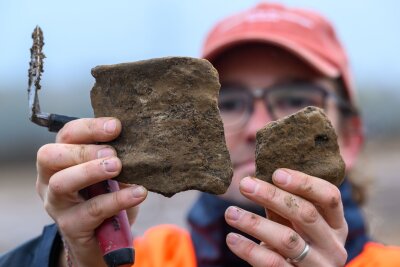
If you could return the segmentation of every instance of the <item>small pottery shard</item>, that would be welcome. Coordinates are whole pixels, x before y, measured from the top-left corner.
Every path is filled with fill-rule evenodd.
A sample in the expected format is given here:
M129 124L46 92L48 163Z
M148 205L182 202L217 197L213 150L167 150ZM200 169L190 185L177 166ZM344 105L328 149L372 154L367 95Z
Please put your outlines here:
M288 168L303 172L310 175L324 179L338 186L343 182L345 171L345 164L340 154L339 147L337 143L337 136L330 122L321 109L314 107L307 107L294 114L280 120L270 123L256 133L256 177L272 183L272 175L275 170L279 168Z
M233 172L229 154L225 143L223 126L217 105L217 100L220 86L217 72L207 60L183 57L170 57L106 66L99 66L92 69L92 74L95 78L96 82L91 92L91 103L96 117L110 116L119 118L122 123L122 134L110 144L115 147L123 165L122 172L115 180L125 183L142 185L151 191L157 192L166 196L171 196L180 191L194 189L220 195L225 192L230 183Z

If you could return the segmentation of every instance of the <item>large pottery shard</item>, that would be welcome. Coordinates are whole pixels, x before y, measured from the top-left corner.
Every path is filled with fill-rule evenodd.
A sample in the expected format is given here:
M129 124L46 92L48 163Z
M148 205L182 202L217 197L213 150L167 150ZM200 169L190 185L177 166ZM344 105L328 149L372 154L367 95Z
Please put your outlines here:
M110 144L115 147L123 165L122 173L115 179L121 182L142 185L151 191L157 192L166 196L171 196L178 192L191 189L195 189L215 194L224 193L230 184L233 172L229 155L225 142L223 126L217 105L217 100L220 86L217 72L208 61L200 59L181 57L169 57L115 65L101 66L92 69L92 74L95 78L96 82L91 92L91 99L94 112L96 117L110 116L119 118L122 123L122 134Z
M345 164L340 154L335 131L328 119L321 109L314 107L307 107L296 113L280 120L270 123L257 132L256 141L256 177L266 181L271 182L273 172L278 168L288 168L300 171L310 175L324 179L338 186L343 182L345 171Z

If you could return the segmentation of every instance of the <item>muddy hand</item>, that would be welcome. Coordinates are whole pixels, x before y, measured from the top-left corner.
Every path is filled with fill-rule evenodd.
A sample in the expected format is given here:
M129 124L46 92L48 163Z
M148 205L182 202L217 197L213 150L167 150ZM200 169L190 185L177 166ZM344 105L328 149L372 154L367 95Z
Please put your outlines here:
M80 119L67 123L57 135L55 144L49 144L40 148L37 155L37 164L38 174L36 188L48 213L55 221L63 238L68 245L73 266L105 266L102 255L96 239L94 230L106 219L125 209L130 209L129 214L134 215L136 207L146 198L147 192L142 186L129 186L119 191L97 196L89 200L84 199L79 192L88 186L117 176L121 170L121 162L112 147L105 145L99 145L95 143L111 141L119 135L121 130L121 123L116 118L98 118L94 119ZM134 221L131 216L130 221Z
M236 228L251 235L262 242L257 244L242 236L234 233L227 234L227 245L234 253L254 266L319 266L330 267L344 266L347 256L344 246L348 231L347 225L344 216L340 192L337 187L321 179L288 169L280 169L274 172L273 179L274 185L255 178L245 177L240 184L240 191L245 197L266 208L268 214L267 219L236 207L231 207L227 209L225 216L227 223Z

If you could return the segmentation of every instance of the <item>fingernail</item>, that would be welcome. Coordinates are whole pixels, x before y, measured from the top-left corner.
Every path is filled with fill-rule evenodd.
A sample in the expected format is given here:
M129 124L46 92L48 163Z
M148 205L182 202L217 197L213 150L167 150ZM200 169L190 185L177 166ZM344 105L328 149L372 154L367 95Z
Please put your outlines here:
M289 183L291 179L291 178L290 174L285 171L278 169L273 174L273 181L278 184L285 185Z
M254 179L255 178L248 177L246 177L242 179L240 183L240 186L242 190L248 193L254 193L258 184L257 183Z
M116 120L114 119L110 120L109 120L105 122L103 127L104 127L105 132L106 132L110 134L114 133L116 129L117 125Z
M233 233L229 233L227 236L227 243L230 245L236 245L238 242L240 238L241 237L237 234Z
M105 171L110 172L114 172L118 170L118 163L116 159L110 158L111 159L106 159L101 162L101 164L105 170Z
M115 155L115 151L113 149L109 148L104 148L100 150L97 153L97 158L103 158L113 156Z
M235 221L239 219L241 214L241 210L237 207L230 207L227 209L227 213L226 215L228 219L233 220Z
M132 187L132 194L134 198L140 198L144 196L145 196L146 193L146 189L142 186L136 185Z

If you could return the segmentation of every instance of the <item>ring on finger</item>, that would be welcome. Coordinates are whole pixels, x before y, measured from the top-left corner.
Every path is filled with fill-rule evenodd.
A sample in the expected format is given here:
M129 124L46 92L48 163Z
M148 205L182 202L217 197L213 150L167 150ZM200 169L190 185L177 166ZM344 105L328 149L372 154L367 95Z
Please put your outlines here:
M293 258L287 258L286 261L290 263L298 263L304 259L307 255L310 249L310 247L308 243L306 241L305 246L303 250L297 257Z

